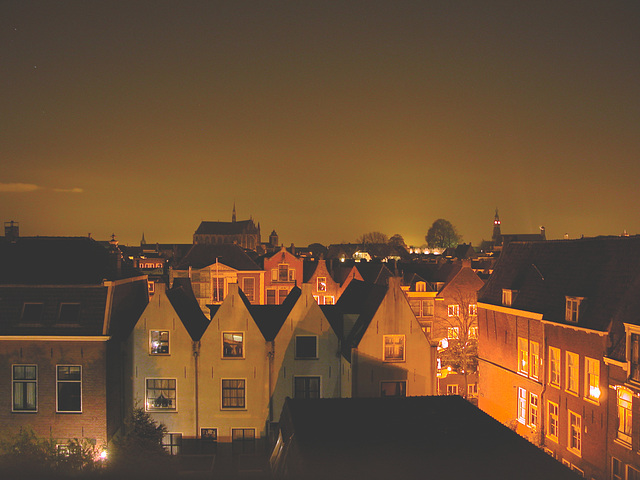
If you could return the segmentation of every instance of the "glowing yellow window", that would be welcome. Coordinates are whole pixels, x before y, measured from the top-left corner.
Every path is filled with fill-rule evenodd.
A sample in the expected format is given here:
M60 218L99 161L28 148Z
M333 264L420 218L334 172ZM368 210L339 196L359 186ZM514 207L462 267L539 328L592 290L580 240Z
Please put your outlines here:
M518 372L526 374L530 373L529 372L529 349L528 351L529 344L528 340L524 338L518 338Z

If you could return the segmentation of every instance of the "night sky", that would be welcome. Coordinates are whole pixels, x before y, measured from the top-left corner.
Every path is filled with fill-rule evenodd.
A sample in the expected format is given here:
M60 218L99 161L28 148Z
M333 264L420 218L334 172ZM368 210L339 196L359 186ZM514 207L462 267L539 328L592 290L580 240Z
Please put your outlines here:
M273 228L286 245L347 242L370 230L403 235L408 244L421 245L432 221L446 217L473 245L491 237L494 209L499 207L503 233L537 233L544 224L548 238L640 233L640 1L627 1L327 1L45 1L0 1L0 219L19 221L21 235L87 235L106 240L114 232L122 244L136 244L144 233L148 242L188 243L201 220L230 220L234 200L240 220L251 216L261 224L264 242Z

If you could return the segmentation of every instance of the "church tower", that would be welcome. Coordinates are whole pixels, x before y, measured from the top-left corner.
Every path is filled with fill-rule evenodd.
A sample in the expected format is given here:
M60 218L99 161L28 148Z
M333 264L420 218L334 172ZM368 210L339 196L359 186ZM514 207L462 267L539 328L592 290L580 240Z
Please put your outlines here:
M501 235L501 222L499 218L498 210L497 207L495 211L494 224L493 231L492 240L496 245L500 243L499 242Z
M232 222L235 223L236 221L236 210L235 201L233 205L232 218Z

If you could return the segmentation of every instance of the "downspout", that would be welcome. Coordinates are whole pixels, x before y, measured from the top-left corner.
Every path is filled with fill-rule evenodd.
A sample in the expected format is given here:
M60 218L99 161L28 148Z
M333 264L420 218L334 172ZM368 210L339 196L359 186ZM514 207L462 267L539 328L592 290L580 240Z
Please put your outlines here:
M197 439L200 437L199 432L199 367L199 357L200 341L194 341L192 345L194 359L195 375L195 438Z
M268 383L269 405L269 423L273 422L274 415L273 414L273 378L274 358L275 348L274 344L274 340L268 342L268 350L267 354L268 360Z

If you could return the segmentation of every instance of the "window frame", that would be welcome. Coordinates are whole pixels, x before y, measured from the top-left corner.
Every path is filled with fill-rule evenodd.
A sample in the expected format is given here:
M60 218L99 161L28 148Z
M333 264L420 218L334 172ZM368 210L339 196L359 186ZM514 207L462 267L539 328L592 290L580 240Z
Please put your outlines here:
M585 297L580 297L566 296L565 311L565 321L569 323L576 324L579 322L580 310L580 306Z
M539 425L539 396L532 392L528 392L527 421L527 425L532 428L537 428ZM533 401L535 398L535 402Z
M315 399L322 398L322 380L321 376L317 375L294 375L293 380L293 398L302 399ZM313 396L309 394L316 392L311 387L310 382L317 379L317 396ZM301 389L298 389L298 382L302 382L303 384ZM305 394L298 396L299 391Z
M171 354L170 346L170 339L171 335L169 330L149 330L149 355L158 356L166 356ZM153 337L154 333L157 333L159 338L158 341L158 349L162 349L164 343L166 343L166 352L154 352L154 342ZM166 333L167 338L166 342L162 340L162 333Z
M559 404L548 400L547 403L547 430L546 437L555 442L558 443L559 425Z
M78 414L83 412L82 408L83 406L83 397L82 392L83 388L82 371L82 365L62 364L56 364L56 413L69 414ZM67 409L63 410L60 409L60 400L62 396L61 389L63 385L72 385L78 384L79 391L78 395L79 399L79 408L76 410ZM79 375L79 379L60 379L60 368L78 368ZM70 394L65 393L65 396Z
M380 398L403 398L407 396L407 380L384 380L380 382ZM397 395L384 395L385 390L386 392L385 386L391 387L392 386L396 386L395 390L400 393Z
M575 396L579 396L579 390L580 384L579 380L580 374L580 363L579 354L572 352L566 351L565 359L566 365L565 372L566 376L565 381L565 391ZM573 385L575 385L575 390L571 390Z
M22 308L20 319L20 326L41 326L43 322L44 312L44 302L24 302ZM40 310L39 314L35 320L33 321L30 320L28 321L25 320L25 315L26 311L36 305L40 306Z
M294 341L294 354L296 360L316 360L319 358L318 353L318 335L296 335ZM298 341L304 339L308 339L313 337L314 341L314 350L313 355L302 354L305 348L309 347L309 345L300 345Z
M460 305L458 304L451 304L447 305L447 316L450 317L459 317L460 315Z
M203 442L212 443L217 443L218 437L218 427L200 427L200 438Z
M526 389L522 387L518 387L517 395L517 421L525 426L527 423L527 398L528 398Z
M477 317L477 304L469 304L468 307L468 313L470 317Z
M561 388L561 380L562 376L561 363L561 349L556 347L548 346L549 356L549 374L548 383L553 386L557 388ZM556 377L556 381L554 381L554 377Z
M383 350L382 354L383 362L390 363L398 363L406 361L406 336L403 334L390 334L386 335L383 335ZM387 339L393 339L395 338L400 339L400 342L388 342ZM398 347L400 350L400 354L395 353L395 351ZM388 352L389 348L393 350L390 355Z
M11 368L12 376L12 399L11 401L13 413L38 413L38 364L12 364ZM28 386L25 388L23 385L34 385L34 408L16 408L16 389L19 384L22 390L23 388L23 404L27 402L24 400L28 395ZM16 367L35 367L35 379L28 378L20 379L16 378Z
M242 277L242 291L250 303L254 303L256 295L256 280L253 276ZM248 293L247 288L250 283L250 293Z
M247 383L246 378L221 378L221 410L227 410L234 411L247 410ZM229 405L229 400L233 399L242 399L242 405ZM242 382L242 386L229 386L225 387L225 382ZM242 392L242 396L225 396L225 392ZM225 405L225 400L227 401L227 405Z
M145 411L150 412L178 412L178 391L177 378L173 377L145 377ZM170 392L174 392L172 396L164 397L172 401L173 406L165 407L151 406L150 400L155 400L161 396L163 390ZM165 381L169 382L168 386L166 387L154 385L150 386L150 381L154 382L157 381ZM157 391L160 390L160 395L156 397L152 397L149 395L150 391ZM174 382L172 387L170 382Z
M180 454L181 450L183 437L183 433L179 432L166 432L161 441L163 448L172 456ZM169 439L168 443L165 442L165 438ZM176 443L173 442L176 441Z
M519 374L529 376L529 340L524 337L517 337L518 354L518 358L517 371Z
M447 392L446 394L447 396L452 395L458 395L459 393L459 388L458 384L454 384L447 384L446 386Z
M316 279L316 291L319 292L327 292L327 277L323 276L322 277L318 276Z
M537 342L529 340L529 376L534 379L539 379L540 361L540 344Z
M568 420L567 424L568 430L567 445L567 449L576 455L581 457L582 438L582 427L581 416L572 410L568 409ZM577 423L574 424L573 419L577 419ZM574 441L576 442L577 446L574 446ZM575 430L574 427L578 427Z
M633 427L633 393L630 389L623 387L617 388L616 397L616 411L617 415L616 440L617 440L631 446L632 441ZM623 393L627 394L628 398L622 398ZM624 411L624 415L620 414Z
M246 352L245 343L245 331L221 331L221 358L225 360L240 360L245 359ZM225 335L241 335L241 351L240 355L235 354L227 353L227 349L225 349Z
M596 359L588 357L585 357L585 373L584 377L585 385L584 393L585 399L599 404L599 400L601 395L600 384L600 361ZM594 374L591 367L595 367L596 372ZM591 382L595 376L595 383Z
M79 326L80 324L81 304L78 302L62 302L59 304L58 313L56 319L56 324L65 326L63 325ZM63 307L71 307L73 306L78 308L76 315L75 321L67 322L63 322L62 319Z

